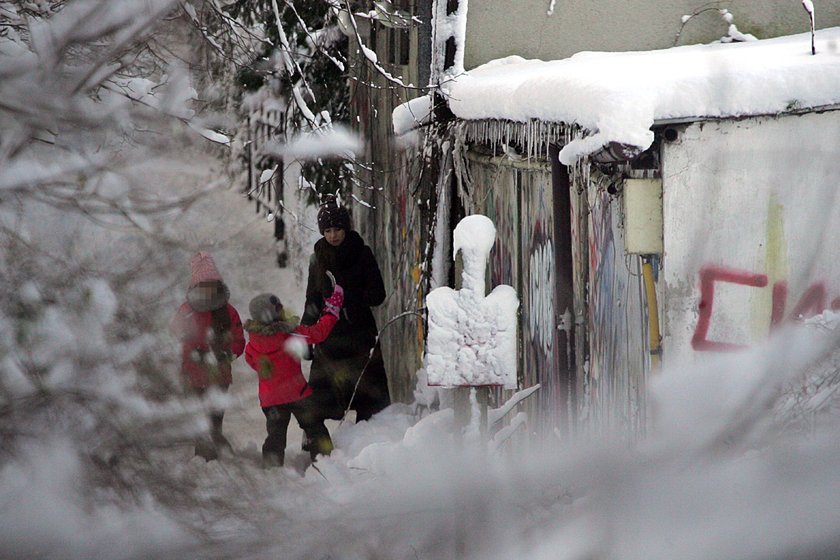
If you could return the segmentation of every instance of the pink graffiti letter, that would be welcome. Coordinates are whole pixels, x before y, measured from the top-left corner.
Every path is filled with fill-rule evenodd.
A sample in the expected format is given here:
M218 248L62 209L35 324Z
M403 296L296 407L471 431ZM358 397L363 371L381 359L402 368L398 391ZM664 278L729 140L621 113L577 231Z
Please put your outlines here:
M692 347L697 351L731 351L741 349L743 345L717 341L711 341L707 339L708 331L710 326L714 301L714 282L725 282L755 287L765 287L769 283L766 275L711 265L706 265L700 271L700 296L698 320L692 340Z
M792 319L795 320L807 318L822 313L826 308L826 300L827 298L825 286L821 283L815 283L809 287L800 299L797 305L792 312Z
M781 281L774 283L772 294L772 305L770 326L770 330L773 330L781 324L784 318L784 313L786 305L788 292L788 287L786 281Z

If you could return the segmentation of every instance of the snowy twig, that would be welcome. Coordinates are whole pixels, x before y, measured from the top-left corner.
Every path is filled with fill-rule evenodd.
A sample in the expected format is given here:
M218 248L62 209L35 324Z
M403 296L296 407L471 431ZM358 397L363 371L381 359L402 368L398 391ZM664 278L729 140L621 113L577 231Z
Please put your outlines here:
M346 9L350 16L350 20L353 33L361 51L361 53L374 69L379 74L387 81L401 88L420 91L429 91L431 87L418 87L406 84L401 80L390 74L379 62L375 52L365 46L364 41L359 32L358 27L349 4L349 0L345 0Z
M534 386L518 391L507 400L502 407L490 411L488 415L488 421L490 425L492 425L498 422L511 411L514 407L537 391L542 386L539 384L534 385Z
M527 425L527 414L523 412L520 412L514 416L509 425L499 430L492 438L493 448L497 449L506 442L521 428Z
M325 49L323 49L319 46L317 38L313 36L305 22L299 14L294 4L291 0L285 0L285 4L290 8L297 19L301 28L304 30L312 45L316 48L336 66L339 70L344 71L345 67L344 63L334 57Z
M368 361L365 364L357 380L341 420L342 424L352 405L362 378L372 358L373 354L379 343L380 338L385 329L398 320L407 316L413 315L423 319L424 317L420 312L411 310L399 314L388 321L378 332L376 336L375 342L369 353Z
M681 19L681 24L675 36L673 43L674 47L678 44L684 29L688 22L700 14L711 11L716 11L728 25L727 31L727 35L722 38L720 42L740 42L756 40L756 37L750 34L742 33L733 22L733 16L727 9L718 7L717 3L708 3L698 8L689 15L683 15Z
M175 0L164 0L157 8L145 17L134 23L130 29L124 30L116 35L117 40L100 56L98 63L91 65L88 71L81 76L72 92L73 94L93 88L106 77L112 75L115 69L107 69L103 77L100 68L111 60L115 60L132 45L175 5ZM103 34L118 30L122 22L113 22L113 28L103 29Z
M271 0L275 19L276 27L281 43L280 54L284 69L292 82L292 93L294 100L305 120L309 122L312 129L317 129L319 124L315 115L308 106L300 90L300 85L294 80L297 78L303 83L311 97L314 101L314 94L307 84L302 71L298 64L293 58L291 47L281 21L279 8L276 0Z

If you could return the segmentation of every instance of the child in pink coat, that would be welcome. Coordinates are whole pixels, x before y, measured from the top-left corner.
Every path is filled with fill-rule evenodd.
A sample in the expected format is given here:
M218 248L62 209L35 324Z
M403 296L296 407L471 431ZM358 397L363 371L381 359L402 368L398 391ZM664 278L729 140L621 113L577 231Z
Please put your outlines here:
M253 299L248 306L252 317L243 326L250 336L245 351L246 362L259 374L259 394L260 404L266 417L267 436L262 447L263 462L266 467L283 466L287 436L287 431L291 416L295 416L306 436L306 447L312 460L319 454L328 455L334 446L321 415L314 408L310 396L312 392L301 371L300 357L308 345L320 343L328 337L338 318L343 301L343 289L336 285L333 294L325 300L324 311L317 323L311 326L300 325L297 319L286 312L279 299L273 294L261 294Z
M206 252L199 252L191 258L191 275L185 301L179 308L169 327L171 333L181 341L181 372L185 387L194 394L203 396L209 388L214 387L222 391L227 391L232 381L231 362L243 353L245 342L241 319L236 309L228 303L230 294L211 255ZM224 410L215 410L210 413L210 442L199 441L196 445L196 454L208 460L216 459L220 448L230 449L230 444L222 433Z

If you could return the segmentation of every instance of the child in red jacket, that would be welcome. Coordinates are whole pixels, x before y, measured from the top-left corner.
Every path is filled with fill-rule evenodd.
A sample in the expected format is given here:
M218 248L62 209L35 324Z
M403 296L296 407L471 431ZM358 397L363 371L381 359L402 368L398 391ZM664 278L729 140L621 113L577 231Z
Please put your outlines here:
M301 371L300 357L308 345L319 343L326 339L337 321L343 301L343 289L336 285L333 294L325 300L324 311L317 323L311 326L300 325L297 320L286 312L278 298L272 294L262 294L254 298L249 305L251 316L244 328L249 332L249 341L245 350L246 361L259 374L259 397L261 406L266 418L267 436L262 448L263 462L266 467L283 465L287 436L287 430L291 415L295 416L306 436L306 447L313 462L318 454L328 455L334 446L321 415L314 409L312 400L308 398L312 392Z
M185 386L195 394L202 396L212 386L226 393L232 381L231 362L243 353L245 342L241 319L236 309L228 303L230 294L211 255L205 252L199 252L191 258L191 276L185 303L180 306L170 325L170 332L182 342L181 373ZM214 410L210 413L211 433L210 442L199 441L196 445L196 454L209 461L216 458L220 448L230 449L230 444L222 433L224 410Z

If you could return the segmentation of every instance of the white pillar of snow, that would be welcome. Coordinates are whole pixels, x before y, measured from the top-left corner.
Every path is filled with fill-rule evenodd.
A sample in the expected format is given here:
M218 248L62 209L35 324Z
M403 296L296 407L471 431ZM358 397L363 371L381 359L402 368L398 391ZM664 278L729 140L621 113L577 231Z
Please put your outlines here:
M461 294L463 298L471 298L477 300L483 299L485 295L485 274L487 261L491 250L495 242L496 231L493 222L484 215L472 215L462 219L453 231L453 256L461 252L463 265Z
M485 272L488 258L495 240L496 231L492 221L484 215L473 215L463 219L454 230L453 255L461 251L463 261L462 288L457 290L442 286L429 293L426 299L429 317L425 362L429 385L451 387L500 385L509 388L516 388L517 313L519 302L515 290L509 285L499 285L485 297Z

